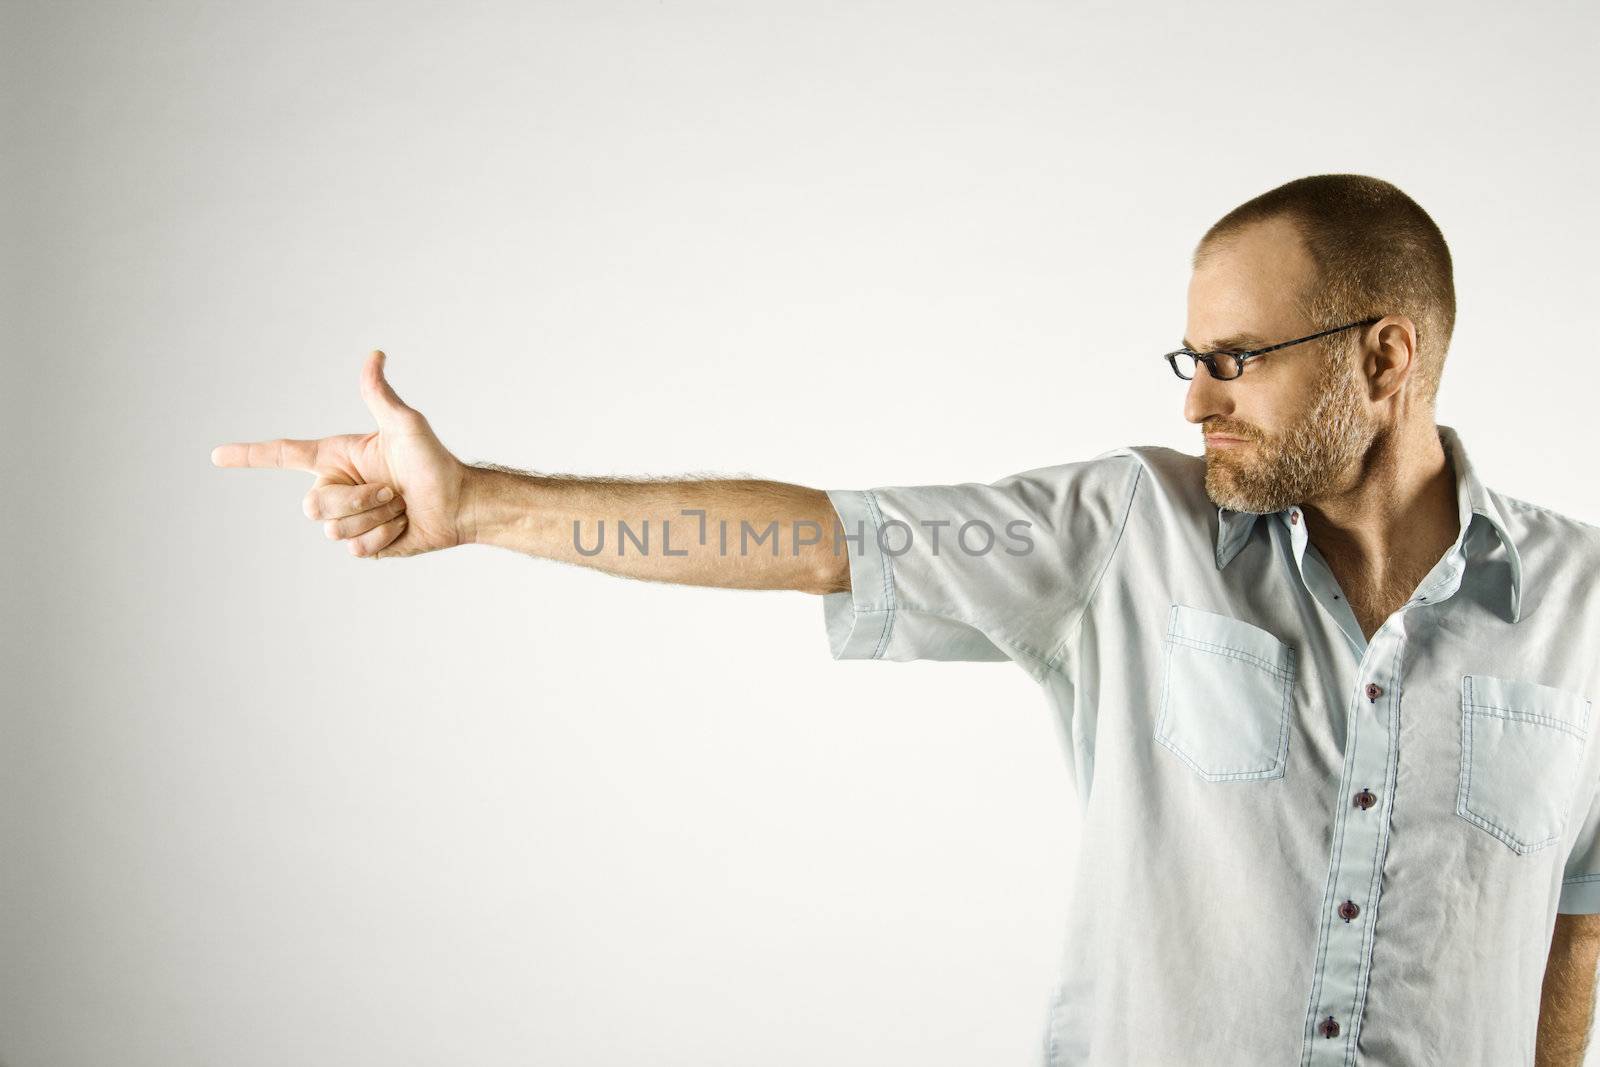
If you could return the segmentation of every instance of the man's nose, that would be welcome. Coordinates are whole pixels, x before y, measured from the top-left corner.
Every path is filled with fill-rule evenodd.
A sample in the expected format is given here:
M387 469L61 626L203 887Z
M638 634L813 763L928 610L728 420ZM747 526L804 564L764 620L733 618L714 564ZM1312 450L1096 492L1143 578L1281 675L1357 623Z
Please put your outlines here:
M1184 404L1183 413L1186 420L1194 424L1202 424L1206 419L1218 416L1231 416L1234 407L1228 387L1229 383L1215 379L1204 365L1196 365L1194 376L1189 383Z

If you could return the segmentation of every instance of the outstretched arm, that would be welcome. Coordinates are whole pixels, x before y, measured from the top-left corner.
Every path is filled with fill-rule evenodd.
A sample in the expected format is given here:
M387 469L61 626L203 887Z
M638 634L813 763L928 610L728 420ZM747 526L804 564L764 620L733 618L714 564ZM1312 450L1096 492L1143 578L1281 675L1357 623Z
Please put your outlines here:
M645 479L585 478L518 471L498 464L461 462L437 438L423 414L402 402L383 375L384 354L375 350L364 365L360 389L379 430L312 440L284 439L224 444L212 451L216 466L304 470L318 476L302 503L306 516L323 523L327 537L346 542L353 555L374 558L409 556L470 543L490 544L639 579L733 588L791 589L819 594L849 589L848 549L831 503L823 491L793 484L752 479Z
M464 539L642 579L730 588L791 589L820 594L849 589L847 544L834 551L837 521L833 506L823 491L787 483L749 479L591 479L513 471L497 465L469 465L462 524Z

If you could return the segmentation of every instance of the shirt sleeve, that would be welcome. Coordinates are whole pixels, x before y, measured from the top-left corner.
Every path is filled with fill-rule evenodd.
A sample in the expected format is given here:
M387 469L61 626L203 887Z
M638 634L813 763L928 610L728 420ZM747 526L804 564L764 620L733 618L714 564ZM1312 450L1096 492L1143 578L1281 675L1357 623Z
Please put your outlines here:
M1600 913L1600 792L1597 792L1566 862L1556 911L1565 914L1583 914Z
M1054 663L1061 645L1080 619L1122 535L1143 467L1138 459L1123 449L1090 459L1026 471L993 482L826 491L839 519L831 539L835 552L848 552L851 590L823 595L824 620L834 659L1015 661L1037 679Z

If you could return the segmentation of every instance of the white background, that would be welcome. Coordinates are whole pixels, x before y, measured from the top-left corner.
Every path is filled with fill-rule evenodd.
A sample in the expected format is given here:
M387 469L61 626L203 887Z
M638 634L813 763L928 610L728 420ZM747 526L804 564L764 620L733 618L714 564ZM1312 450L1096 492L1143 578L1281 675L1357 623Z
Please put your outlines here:
M7 5L0 33L4 108L4 708L0 746L0 1061L4 1067L413 1064L952 1065L1033 1063L1059 951L1077 823L1064 760L1041 694L1015 665L833 662L817 597L644 584L478 546L409 560L354 560L300 512L309 474L212 469L208 452L223 441L370 431L357 373L370 348L388 351L390 380L463 459L586 474L742 473L829 488L985 480L1138 442L1201 450L1162 354L1182 337L1188 254L1205 227L1238 202L1306 173L1365 172L1396 182L1434 215L1454 250L1460 314L1439 405L1494 488L1600 522L1593 444L1598 344L1594 6L953 3L152 3Z

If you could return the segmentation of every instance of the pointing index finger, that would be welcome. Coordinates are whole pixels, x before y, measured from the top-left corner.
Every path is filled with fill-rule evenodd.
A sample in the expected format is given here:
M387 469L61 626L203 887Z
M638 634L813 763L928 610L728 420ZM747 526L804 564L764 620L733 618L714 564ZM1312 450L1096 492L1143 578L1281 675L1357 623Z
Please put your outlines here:
M276 468L314 471L319 442L314 440L286 439L275 439L266 441L229 443L218 446L211 452L211 462L218 467Z

